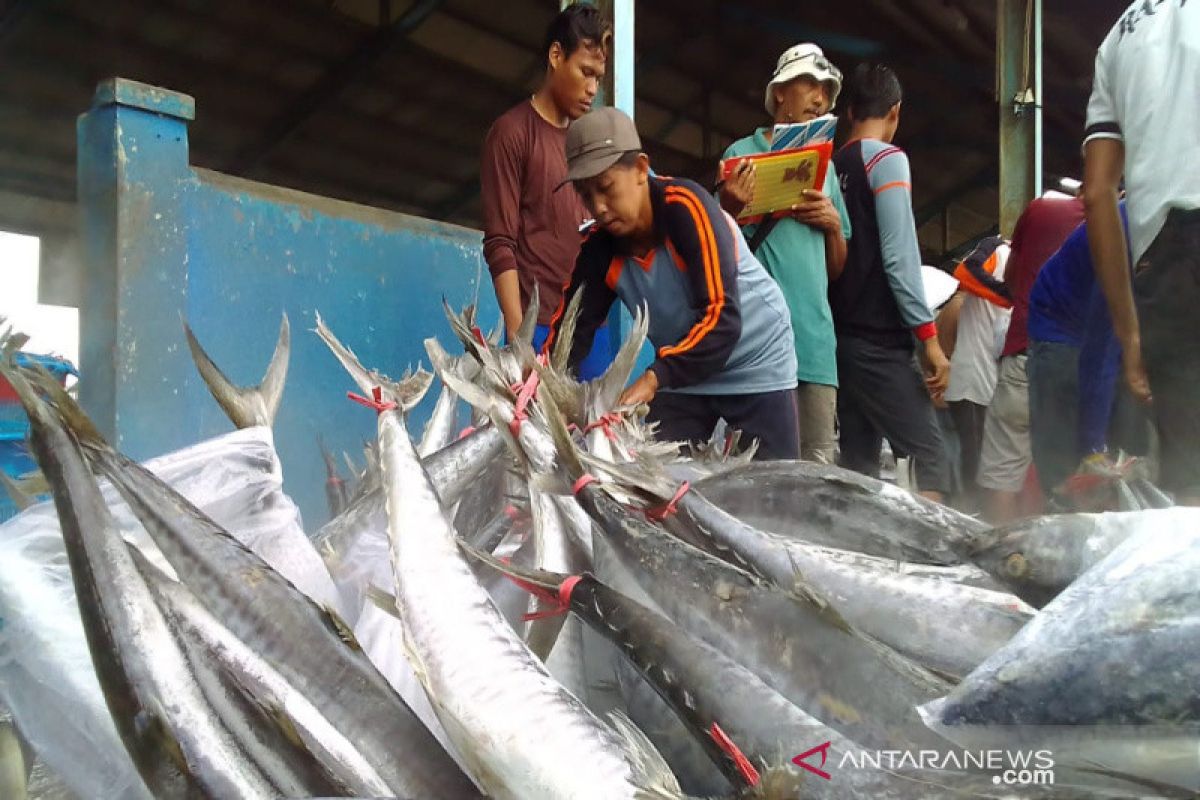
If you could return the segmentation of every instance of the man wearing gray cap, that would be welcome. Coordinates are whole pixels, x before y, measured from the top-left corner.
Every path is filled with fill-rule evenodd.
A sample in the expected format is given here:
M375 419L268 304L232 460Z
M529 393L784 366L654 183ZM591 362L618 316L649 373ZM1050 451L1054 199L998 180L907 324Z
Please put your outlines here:
M834 461L837 392L836 337L827 295L829 282L837 278L845 262L851 226L834 167L830 164L822 191L806 191L805 198L788 216L742 228L754 248L754 254L781 289L790 311L798 366L798 398L801 458L828 464ZM765 108L777 124L809 122L831 111L841 90L842 74L814 43L796 45L782 54L765 92ZM720 186L721 206L736 217L753 197L755 169L745 161L732 178ZM771 151L773 126L766 126L731 144L722 158L729 159Z
M719 419L759 440L758 457L795 459L799 453L795 399L796 360L788 308L781 292L749 249L737 225L710 194L693 181L653 176L632 119L617 109L605 108L591 112L572 123L567 135L568 178L596 221L584 242L563 301L552 320L546 347L552 346L562 321L563 310L577 293L583 293L569 364L574 367L586 355L588 343L618 297L631 311L644 307L648 311L649 337L656 350L657 359L621 396L621 405L650 404L650 420L658 423L660 438L678 441L707 441Z

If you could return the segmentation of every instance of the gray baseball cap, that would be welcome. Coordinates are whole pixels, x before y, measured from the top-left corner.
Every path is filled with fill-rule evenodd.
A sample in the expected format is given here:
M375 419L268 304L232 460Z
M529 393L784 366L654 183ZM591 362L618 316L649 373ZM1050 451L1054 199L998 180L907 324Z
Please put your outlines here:
M568 166L568 174L565 183L590 178L600 174L612 166L627 152L641 151L642 147L634 121L625 113L613 107L602 107L586 114L572 122L568 130L566 140L566 154Z

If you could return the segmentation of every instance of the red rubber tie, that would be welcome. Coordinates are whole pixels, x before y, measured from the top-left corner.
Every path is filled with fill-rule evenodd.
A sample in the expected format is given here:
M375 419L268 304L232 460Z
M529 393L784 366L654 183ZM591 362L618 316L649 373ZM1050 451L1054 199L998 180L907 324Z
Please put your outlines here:
M725 753L730 756L748 786L753 787L758 785L761 779L759 772L744 754L715 721L710 728L709 733L719 748Z
M540 374L534 369L524 383L514 387L517 396L514 408L514 416L509 425L510 431L515 438L518 434L522 423L528 419L526 411L538 388L540 381Z
M572 493L577 496L585 487L598 480L595 476L588 474L584 474L577 480L575 482L572 487Z
M622 416L615 412L610 412L603 415L595 421L587 425L584 429L585 434L597 428L601 429L606 437L611 441L617 441L617 435L612 431L612 426L618 424L622 421Z
M480 327L475 326L471 328L472 334L481 345L487 346L488 343L484 334Z
M460 433L457 438L457 440L461 440L467 437L476 432L477 429L473 426L466 426Z
M373 399L369 399L360 395L351 392L347 392L347 398L366 407L374 409L379 415L386 411L398 408L398 404L393 401L384 402L382 399L382 392L381 387L376 386L373 390Z
M690 484L686 481L684 481L669 502L662 506L645 509L645 516L652 521L661 522L674 514L678 511L677 505L690 489Z

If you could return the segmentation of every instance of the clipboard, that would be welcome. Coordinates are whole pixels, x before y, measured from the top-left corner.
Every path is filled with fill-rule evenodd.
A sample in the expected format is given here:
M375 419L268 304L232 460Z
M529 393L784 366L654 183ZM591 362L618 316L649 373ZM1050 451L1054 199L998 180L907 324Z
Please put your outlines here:
M822 191L833 148L832 141L804 147L725 159L720 162L719 176L722 181L727 180L742 161L749 161L755 165L757 177L754 197L736 220L741 224L755 223L770 215L782 215L802 199L803 192L809 190Z

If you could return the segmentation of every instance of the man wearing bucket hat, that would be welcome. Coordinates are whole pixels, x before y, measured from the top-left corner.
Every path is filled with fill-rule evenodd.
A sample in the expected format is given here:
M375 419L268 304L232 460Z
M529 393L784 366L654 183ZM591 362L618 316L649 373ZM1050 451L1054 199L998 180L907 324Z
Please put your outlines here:
M559 310L554 315L546 346L551 348L562 323L563 309L582 291L582 298L569 363L573 367L584 359L593 335L618 297L631 311L644 307L648 313L649 337L656 350L656 360L621 396L621 405L650 404L650 420L658 423L660 438L679 441L707 441L719 419L759 440L759 458L798 458L799 449L795 400L796 362L787 306L779 289L749 249L736 224L709 193L692 181L652 175L633 121L618 109L603 107L574 121L567 133L568 178L597 222L586 237Z
M834 168L830 164L822 191L809 191L789 216L742 228L758 260L779 286L789 307L797 360L799 427L802 459L833 464L837 393L836 338L827 294L829 281L836 278L844 264L851 227ZM840 93L842 75L816 44L806 43L794 46L782 54L765 92L765 108L776 124L807 122L831 112ZM754 169L745 161L735 176L720 187L721 206L736 217L753 196ZM765 126L730 145L722 158L729 159L770 151L774 126Z

